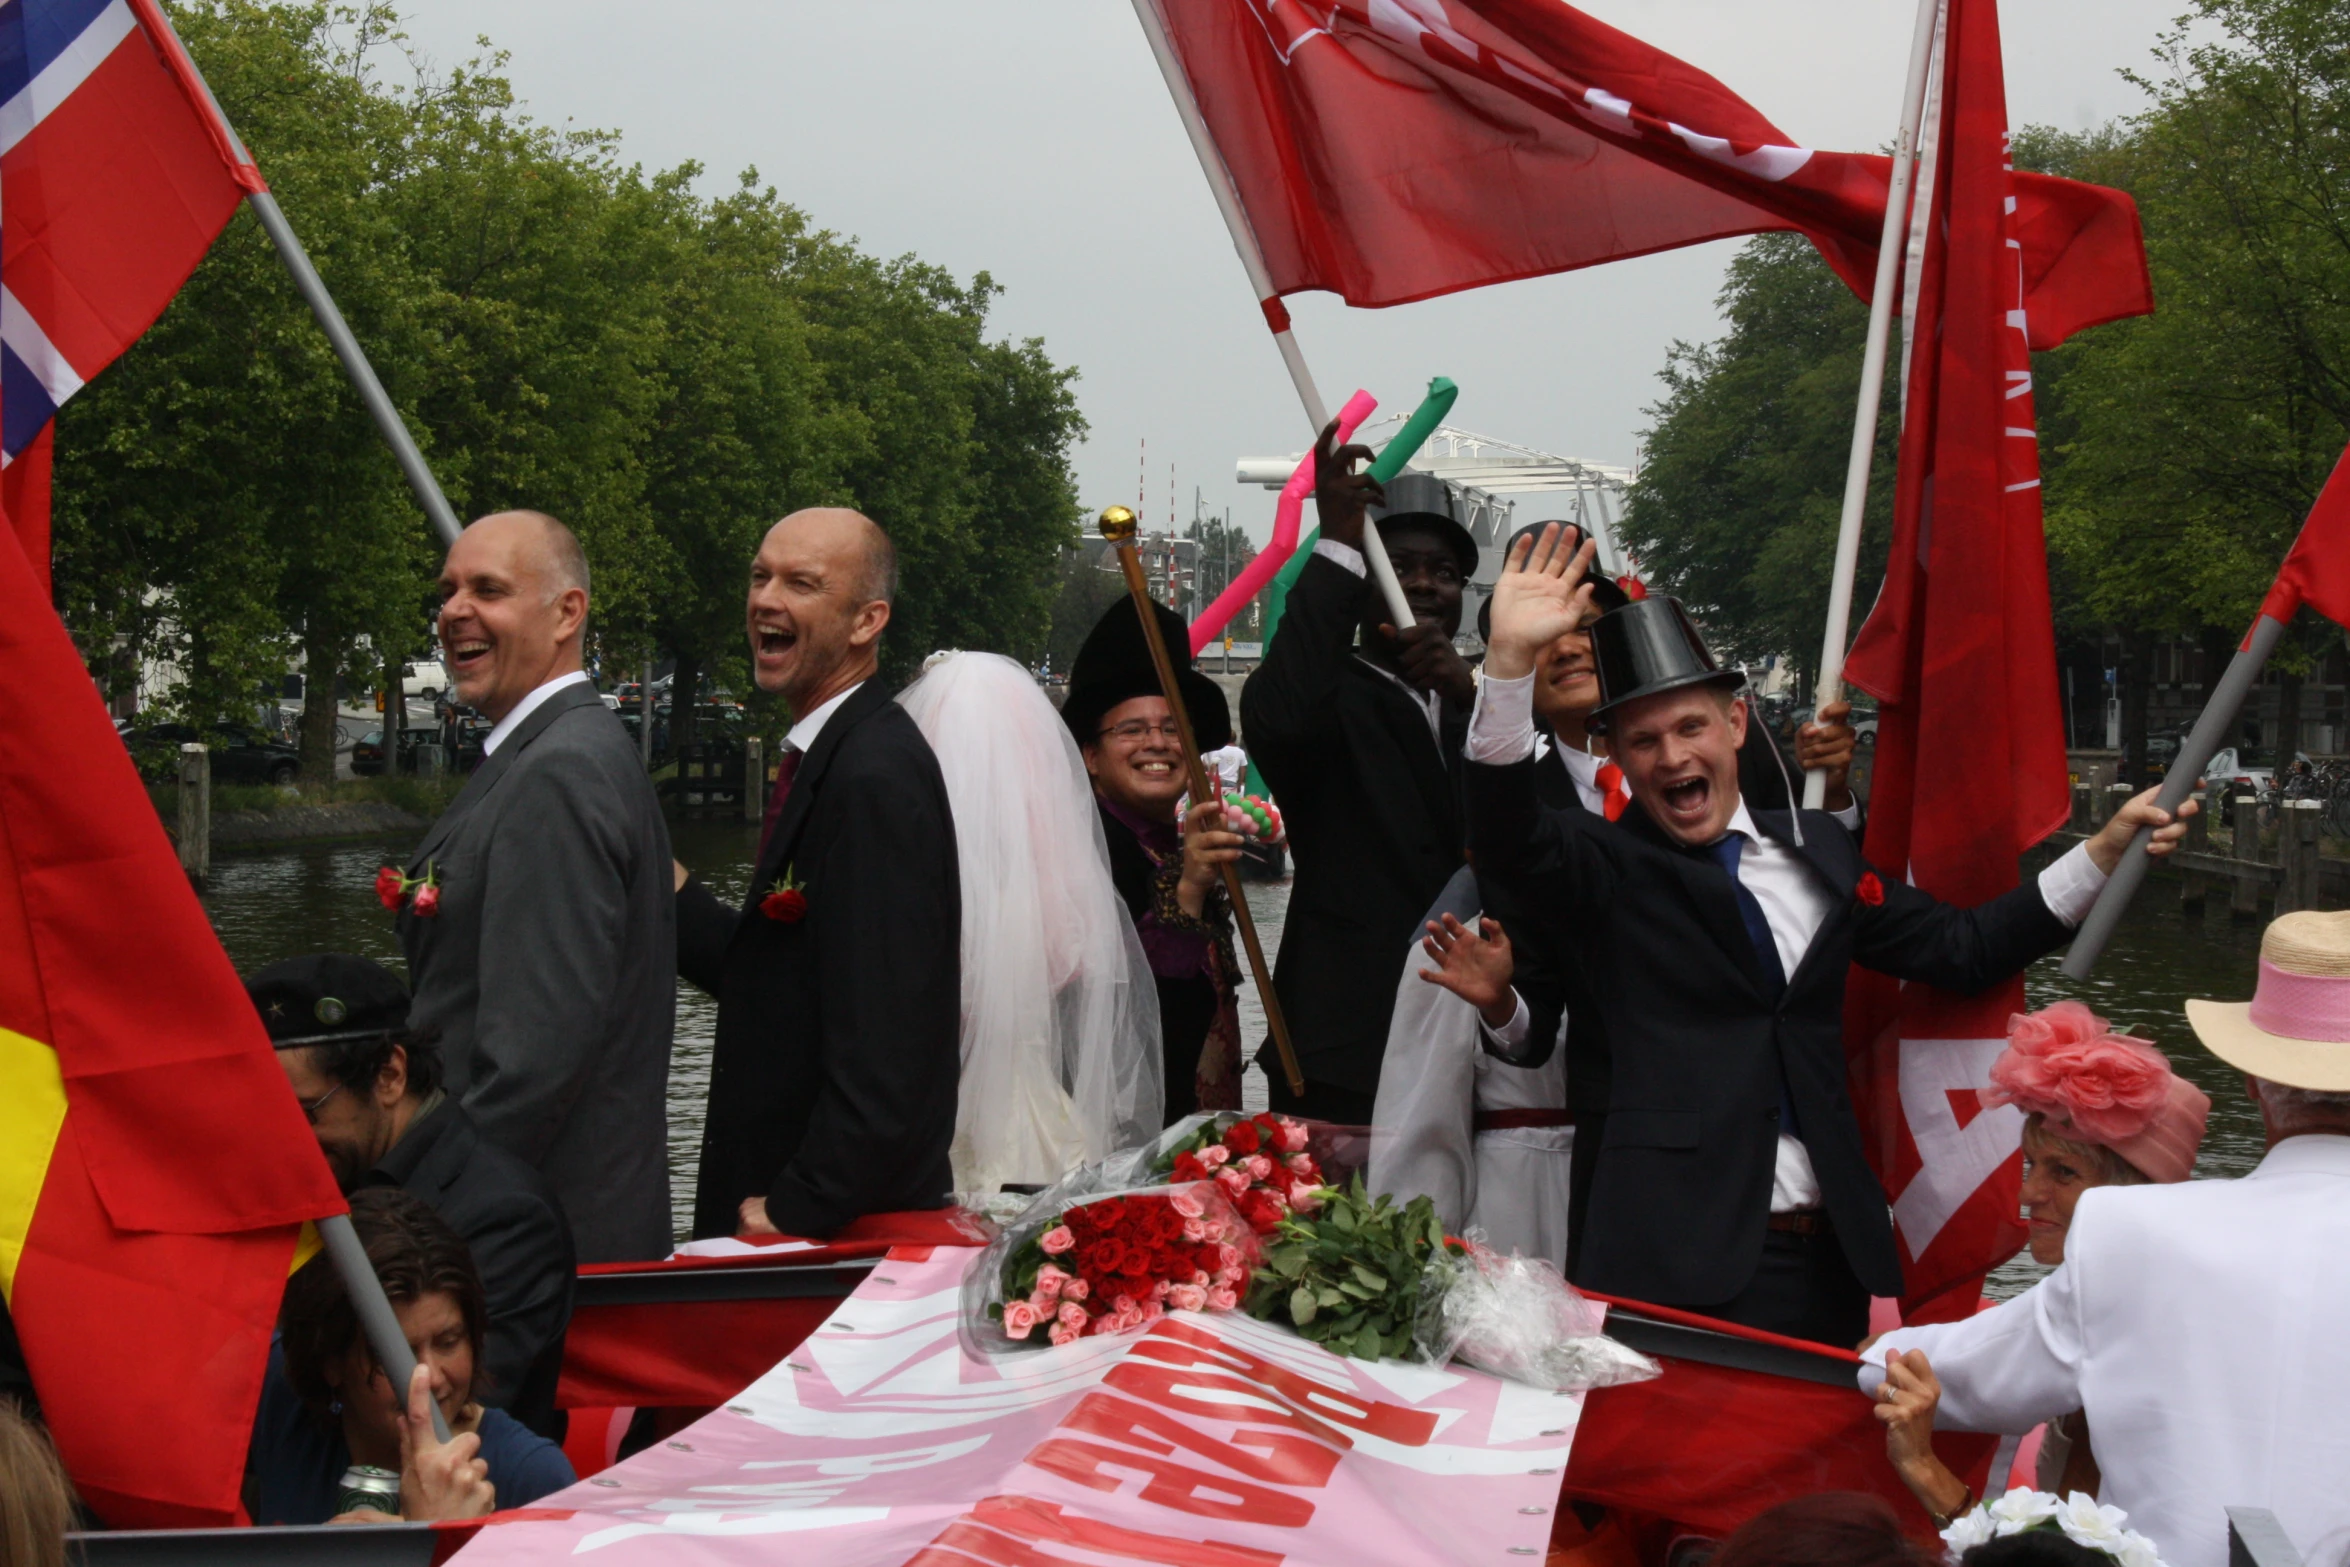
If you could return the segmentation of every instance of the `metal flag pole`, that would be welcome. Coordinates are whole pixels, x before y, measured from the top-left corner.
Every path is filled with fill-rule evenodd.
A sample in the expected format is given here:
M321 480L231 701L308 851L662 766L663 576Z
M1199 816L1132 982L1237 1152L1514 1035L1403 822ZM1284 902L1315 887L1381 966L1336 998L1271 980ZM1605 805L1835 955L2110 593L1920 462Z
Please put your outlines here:
M417 1362L347 1213L316 1220L316 1227L327 1252L349 1294L372 1353L387 1376L402 1412L407 1408L409 1387ZM448 1443L453 1436L436 1398L430 1405L434 1432L438 1441Z
M245 198L325 333L352 384L385 439L424 512L445 544L454 544L462 528L410 432L273 195L265 188L248 190ZM209 108L239 159L257 170L257 165L174 30L162 5L141 11L157 20L194 80L203 89Z
M1875 444L1896 279L1902 264L1909 227L1908 198L1915 172L1919 133L1937 23L1943 0L1919 0L1902 112L1893 158L1871 301L1871 307L1814 704L1814 712L1842 698L1842 678L1863 517ZM1825 806L1826 773L1813 769L1806 774L1803 806L1815 810Z
M2223 673L2179 753L2165 775L2155 802L2165 812L2176 812L2194 788L2286 628L2284 623L2263 612ZM2089 975L2151 867L2151 856L2145 852L2153 829L2140 827L2075 935L2061 968L2068 978L2081 979Z
M1191 801L1195 804L1221 798L1221 791L1210 777L1198 747L1195 733L1159 624L1135 543L1137 519L1130 509L1114 505L1100 514L1098 534L1114 545L1162 689L1178 728L1178 741L1186 761ZM1306 1087L1235 863L1226 863L1221 871L1236 926L1241 936L1283 1074L1292 1095L1302 1096Z

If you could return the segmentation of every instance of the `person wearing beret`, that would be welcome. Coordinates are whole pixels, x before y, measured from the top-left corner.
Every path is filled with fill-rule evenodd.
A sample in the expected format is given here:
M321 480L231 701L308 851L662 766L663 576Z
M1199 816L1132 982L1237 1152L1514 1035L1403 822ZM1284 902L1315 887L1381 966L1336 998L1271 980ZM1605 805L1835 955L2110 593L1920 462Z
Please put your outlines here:
M1287 827L1294 874L1274 979L1307 1086L1293 1096L1269 1050L1262 1052L1275 1111L1358 1125L1371 1120L1402 962L1423 916L1464 861L1459 758L1475 684L1453 643L1478 550L1444 485L1425 475L1403 473L1384 488L1353 469L1370 455L1361 445L1333 451L1334 424L1316 443L1316 496L1321 536L1287 598L1284 620L1242 693L1242 725L1250 755L1273 793ZM1385 550L1414 614L1413 624L1399 628L1366 572L1363 522L1375 504Z
M1549 530L1514 547L1495 588L1488 662L1468 740L1467 796L1477 874L1582 934L1590 1004L1609 1035L1612 1083L1577 1256L1577 1282L1593 1289L1848 1348L1865 1332L1870 1294L1898 1295L1903 1279L1884 1192L1873 1171L1845 1082L1842 1003L1850 964L1967 994L1990 987L2066 941L2140 826L2153 829L2153 853L2169 853L2185 830L2146 793L2120 810L2108 828L2020 887L1976 908L1955 908L1865 864L1853 832L1828 812L1752 810L1741 797L1737 756L1749 728L1739 672L1718 665L1676 600L1651 595L1591 619L1590 544L1572 552ZM1594 709L1633 798L1614 825L1594 813L1542 810L1534 789L1532 692L1540 650L1590 620L1602 698ZM1436 939L1441 973L1499 1031L1521 1010L1506 985L1494 986L1472 931ZM1529 1031L1514 1059L1546 1058L1555 1039Z
M1241 1045L1232 921L1221 868L1238 858L1242 838L1226 828L1221 801L1197 802L1186 822L1178 823L1177 804L1187 790L1188 766L1131 598L1113 604L1088 635L1072 665L1062 713L1092 779L1115 887L1132 917L1153 974L1159 1003L1164 1063L1165 1117L1168 1124L1197 1111L1240 1109ZM1211 753L1232 743L1229 709L1223 690L1186 660L1177 677L1198 745ZM1154 604L1164 644L1172 651L1188 647L1188 628L1176 612Z
M554 1401L576 1284L574 1246L566 1215L542 1175L484 1138L459 1102L445 1090L438 1039L409 1027L410 995L400 979L380 964L352 955L322 954L289 959L258 970L244 982L338 1184L347 1193L378 1186L399 1187L434 1209L465 1242L481 1279L488 1320L480 1398L540 1434L559 1440L563 1432Z

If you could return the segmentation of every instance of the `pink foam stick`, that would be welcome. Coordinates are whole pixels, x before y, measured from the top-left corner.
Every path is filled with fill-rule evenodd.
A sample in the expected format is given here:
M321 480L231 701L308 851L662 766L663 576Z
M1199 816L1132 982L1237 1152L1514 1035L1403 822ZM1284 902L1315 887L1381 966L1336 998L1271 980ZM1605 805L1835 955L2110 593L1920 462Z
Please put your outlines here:
M1280 493L1271 541L1190 626L1191 654L1198 656L1275 575L1289 559L1298 542L1303 504L1314 488L1314 453L1308 450ZM1358 389L1343 407L1337 421L1337 445L1344 445L1379 406L1369 393Z

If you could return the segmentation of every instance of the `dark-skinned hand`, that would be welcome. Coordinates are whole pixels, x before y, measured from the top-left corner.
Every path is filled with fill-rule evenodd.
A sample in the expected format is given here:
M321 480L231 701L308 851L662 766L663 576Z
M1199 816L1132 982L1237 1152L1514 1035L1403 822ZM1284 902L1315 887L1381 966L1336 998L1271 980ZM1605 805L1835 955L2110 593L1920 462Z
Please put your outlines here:
M1385 505L1383 490L1378 483L1355 469L1358 463L1367 464L1375 454L1359 443L1335 448L1337 425L1335 420L1322 429L1315 446L1315 503L1321 536L1359 550L1363 543L1363 521L1368 505Z
M1431 622L1419 622L1401 631L1383 623L1377 630L1395 649L1397 674L1414 689L1437 693L1449 703L1465 708L1473 703L1475 695L1473 673L1442 626Z

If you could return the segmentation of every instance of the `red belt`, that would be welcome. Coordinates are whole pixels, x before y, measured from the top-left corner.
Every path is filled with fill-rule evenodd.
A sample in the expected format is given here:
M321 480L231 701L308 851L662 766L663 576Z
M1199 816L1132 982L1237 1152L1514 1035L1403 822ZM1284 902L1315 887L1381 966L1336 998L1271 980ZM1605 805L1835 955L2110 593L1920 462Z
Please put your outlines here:
M1574 1111L1562 1108L1544 1108L1479 1110L1474 1112L1473 1129L1478 1132L1533 1128L1571 1127L1577 1123Z
M1827 1214L1820 1209L1770 1213L1767 1226L1769 1230L1806 1236L1828 1233L1830 1226Z

